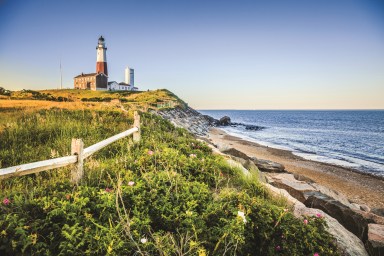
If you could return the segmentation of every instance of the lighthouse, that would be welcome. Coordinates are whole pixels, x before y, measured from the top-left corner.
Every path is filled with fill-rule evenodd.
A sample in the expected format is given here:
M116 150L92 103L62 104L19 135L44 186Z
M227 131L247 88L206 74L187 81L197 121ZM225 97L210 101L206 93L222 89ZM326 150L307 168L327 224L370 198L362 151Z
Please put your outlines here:
M100 38L98 40L98 46L96 47L97 53L97 60L96 69L96 73L104 73L107 77L108 75L107 63L106 56L106 52L107 48L105 46L105 40L101 35Z

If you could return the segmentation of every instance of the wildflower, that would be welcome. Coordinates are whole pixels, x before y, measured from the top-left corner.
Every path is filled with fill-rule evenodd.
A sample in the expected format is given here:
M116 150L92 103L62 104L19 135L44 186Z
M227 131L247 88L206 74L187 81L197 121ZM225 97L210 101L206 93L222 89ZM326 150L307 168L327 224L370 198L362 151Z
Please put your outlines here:
M3 203L5 205L9 205L11 201L7 198L4 198Z
M196 154L190 154L191 159L192 158L195 158L196 156Z
M244 223L246 223L247 222L245 216L244 212L240 211L239 210L237 215L242 218Z
M147 242L147 238L143 237L145 238L141 238L140 242L144 244Z
M70 194L66 194L65 196L67 200L70 200L71 196Z
M148 155L152 156L154 153L152 150L148 150Z
M112 189L111 189L107 187L105 190L105 191L109 193L112 192Z
M130 186L132 186L136 183L133 181L129 181L128 184Z
M313 256L320 256L319 253L316 252L316 254L315 252Z
M308 224L308 220L307 219L303 219L305 220L303 221L306 226Z
M316 216L318 218L322 218L322 215L319 213L317 213Z
M288 212L288 209L286 208L285 207L284 212Z
M281 249L281 247L279 245L275 247L275 249L276 251L280 251Z

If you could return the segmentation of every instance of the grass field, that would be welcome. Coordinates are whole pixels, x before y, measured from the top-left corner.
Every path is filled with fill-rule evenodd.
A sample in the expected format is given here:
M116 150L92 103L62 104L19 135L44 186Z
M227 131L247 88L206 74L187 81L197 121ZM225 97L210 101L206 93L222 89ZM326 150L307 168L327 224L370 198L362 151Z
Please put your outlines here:
M141 113L142 140L135 145L130 138L122 139L105 148L85 161L85 176L79 186L73 186L69 181L70 167L0 181L0 255L231 255L312 255L317 252L321 255L339 255L333 239L326 231L322 218L308 217L304 220L295 218L282 198L273 198L257 179L257 170L251 170L251 176L244 176L241 170L229 166L222 156L214 155L208 146L198 141L184 129L176 128L167 121L147 113ZM66 155L70 154L70 142L72 138L82 138L87 146L132 127L134 106L125 111L111 103L99 102L61 102L20 99L16 100L0 100L0 165L4 167ZM125 96L138 103L159 101L152 91ZM167 97L176 100L169 91L157 91L163 99ZM86 92L76 98L85 97Z

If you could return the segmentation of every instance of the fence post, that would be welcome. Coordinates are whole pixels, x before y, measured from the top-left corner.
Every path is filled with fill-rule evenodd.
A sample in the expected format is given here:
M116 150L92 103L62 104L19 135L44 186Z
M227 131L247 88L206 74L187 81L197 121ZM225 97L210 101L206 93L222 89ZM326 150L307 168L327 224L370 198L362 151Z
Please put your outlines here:
M135 142L139 142L140 140L141 135L140 134L140 116L136 110L134 113L134 127L137 127L138 129L138 131L133 133L133 141Z
M84 144L82 140L83 139L74 139L73 137L71 147L71 154L73 155L77 155L77 161L71 172L71 182L74 184L78 184L78 182L82 179L84 171L83 170L83 152Z

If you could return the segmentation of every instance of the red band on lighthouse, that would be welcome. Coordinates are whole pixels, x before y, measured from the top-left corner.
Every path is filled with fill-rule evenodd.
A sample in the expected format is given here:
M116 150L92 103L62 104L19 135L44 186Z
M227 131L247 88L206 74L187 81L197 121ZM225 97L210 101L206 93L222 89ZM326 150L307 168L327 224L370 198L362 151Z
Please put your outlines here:
M97 62L96 67L96 72L99 73L103 73L108 76L107 63L105 62Z

